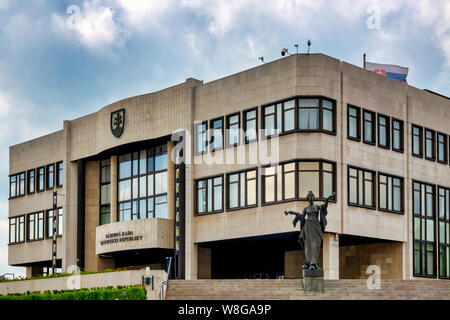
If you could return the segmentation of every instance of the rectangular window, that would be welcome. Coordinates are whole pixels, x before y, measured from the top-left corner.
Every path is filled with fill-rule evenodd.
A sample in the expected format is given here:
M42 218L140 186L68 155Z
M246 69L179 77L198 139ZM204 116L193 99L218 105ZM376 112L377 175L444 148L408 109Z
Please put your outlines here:
M27 219L28 241L32 241L45 239L44 238L44 212L37 212L39 213L28 214Z
M371 209L375 209L375 172L370 170L362 169L348 166L348 203L349 205L366 207Z
M433 130L425 129L425 157L426 159L434 161L436 159L435 154L436 154L435 149L436 142L435 141L435 131Z
M299 99L299 130L319 130L319 99Z
M419 276L436 277L435 252L436 249L435 244L435 186L423 183L413 181L413 226L414 234L413 263L414 275Z
M33 194L35 191L35 184L36 186L35 179L35 169L34 169L27 171L27 193L29 194Z
M331 132L334 133L335 131L335 126L334 113L335 115L334 108L334 103L329 100L323 99L321 100L322 104L322 108L321 112L322 118L321 116L322 124L322 130L327 132Z
M403 121L392 118L392 150L394 151L403 152L404 148L404 142L403 125Z
M210 125L211 131L211 144L210 142L211 147L211 151L220 150L218 149L223 149L224 144L223 141L224 133L223 118L219 118L217 119L211 120Z
M245 143L251 142L253 141L257 141L258 136L257 131L258 127L257 126L257 108L253 108L255 109L248 110L243 112L244 118L244 123L245 139Z
M227 209L240 209L249 207L253 207L257 205L257 169L253 169L247 171L229 174L227 174L227 194L228 198L227 205Z
M45 187L45 167L41 167L37 169L37 187L36 185L37 192L39 192L44 191Z
M447 164L447 159L448 151L447 146L448 148L447 139L448 139L446 134L438 133L437 134L437 161L441 163Z
M214 213L223 211L223 176L219 176L210 178L196 181L196 197L197 201L196 210L197 214Z
M423 157L423 128L419 126L413 125L412 126L412 152L413 156L422 157Z
M265 137L270 137L275 135L279 133L277 127L278 129L278 117L280 120L280 124L279 126L281 131L281 105L280 103L279 112L276 112L276 106L274 105L267 106L262 109L263 111L263 118L264 122L263 123L264 127Z
M55 178L54 171L54 164L51 164L46 167L46 188L49 189L53 189L54 187Z
M46 237L48 238L52 238L53 236L54 213L56 212L56 235L58 236L62 236L63 232L63 208L59 208L55 210L47 210L46 215L47 226L46 229Z
M63 181L64 177L63 172L63 161L56 163L56 186L58 187L62 187L63 185Z
M371 111L365 110L363 112L363 142L366 143L370 144L374 144L376 143L376 139L375 130L376 126L375 113Z
M347 110L348 111L347 118L348 132L347 130L348 138L351 139L359 141L361 140L361 110L359 107L348 105Z
M23 196L25 195L25 172L17 174L16 174L9 177L9 198L13 198Z
M381 210L399 213L403 213L404 194L403 189L403 178L379 173L378 178L378 193L379 191L378 206L379 210Z
M195 152L198 154L203 153L207 151L207 122L203 122L195 125L195 138L196 136L195 143Z
M241 114L237 113L235 114L229 115L226 117L227 125L226 123L227 133L227 145L228 147L232 146L236 146L240 144L240 115Z
M25 239L25 216L18 216L20 217L9 218L9 244L12 244L23 243Z
M105 160L101 161L100 165L100 225L106 224L110 223L110 210L111 178L111 167L110 158ZM145 156L143 160L140 164L145 167L147 161L146 156L146 152L144 152Z
M439 277L442 278L450 278L450 189L441 187L439 187L438 212L439 212L438 225L438 240L439 249L438 253Z
M378 114L378 146L380 147L389 149L390 147L390 118L387 116L382 115Z

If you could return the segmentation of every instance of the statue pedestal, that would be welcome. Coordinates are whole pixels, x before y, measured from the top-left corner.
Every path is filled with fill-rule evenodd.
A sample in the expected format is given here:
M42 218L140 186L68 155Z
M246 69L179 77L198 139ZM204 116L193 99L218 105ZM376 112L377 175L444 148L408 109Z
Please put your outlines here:
M323 293L324 291L324 274L323 269L318 269L312 270L306 269L308 270L302 270L303 272L303 282L302 282L305 293Z

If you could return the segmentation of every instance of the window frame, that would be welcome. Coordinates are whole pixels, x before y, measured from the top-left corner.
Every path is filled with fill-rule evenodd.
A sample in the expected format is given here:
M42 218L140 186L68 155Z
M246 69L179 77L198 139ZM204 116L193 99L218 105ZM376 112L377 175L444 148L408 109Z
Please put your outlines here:
M43 192L46 190L46 168L45 166L41 166L41 167L36 168L36 178L37 176L36 183L36 193ZM41 190L39 187L40 173L39 174L40 169L43 169L42 178L43 176L43 187Z
M62 180L64 176L64 162L62 161L60 161L55 164L55 184L56 188L57 188L63 187L64 181L62 181L61 185L59 182L62 175ZM59 166L61 165L62 167L60 168Z
M411 127L411 139L412 137L411 148L412 156L423 158L424 156L424 128L421 126L417 126L419 125L412 124ZM419 153L415 153L414 150L414 138L417 137L419 138ZM419 135L415 135L414 133L414 129L417 128L419 131Z
M247 144L253 142L258 141L258 116L258 107L252 107L254 108L247 109L243 111L243 118L244 140L244 144ZM252 120L255 120L255 126L256 134L256 138L252 139L247 139L247 123ZM255 118L250 120L247 118L247 114L253 111L254 111L255 111Z
M226 177L225 181L226 185L226 211L233 211L254 208L258 206L258 174L259 172L257 167L251 168L243 170L231 172L226 173ZM239 206L231 208L230 205L230 182L229 180L231 175L238 175L238 197L237 201L238 205ZM248 182L254 180L255 180L255 197L256 201L255 204L249 205L248 202ZM245 205L241 207L241 174L245 172L245 180L244 184L245 188L244 194L245 198ZM255 171L255 178L251 178L249 179L247 175L250 171Z
M440 241L441 237L441 233L440 224L443 223L446 225L446 228L450 228L450 188L445 187L443 186L437 185L437 211L436 209L437 217L437 221L436 230L437 228L436 237L436 241L437 269L438 279L450 279L450 272L445 276L441 276L441 268L440 257L441 253L440 251L440 247L443 246L450 252L450 231L448 230L444 231L445 242L443 243ZM444 220L440 216L440 192L442 189L444 192L444 212L447 211L448 218L446 219L444 213ZM445 252L445 256L448 262L450 259ZM450 266L448 269L450 270Z
M377 120L376 113L373 111L367 109L363 109L362 116L362 131L363 143L375 146L377 141ZM367 140L366 137L365 128L366 122L365 115L367 114L371 114L372 116L371 126L372 128L372 140Z
M448 139L448 135L438 131L436 133L436 159L438 163L447 164L448 162L448 144L449 146ZM442 136L444 137L443 145L444 149L444 160L439 160L439 154L440 156L439 149L440 144L439 140L439 137Z
M27 232L26 223L26 215L18 215L20 216L9 217L8 220L8 245L11 245L22 244L26 242L26 236ZM15 241L13 242L9 241L11 240L11 220L15 220ZM20 227L19 229L20 222L20 218L23 218L23 240L21 241L16 241L21 238L20 237Z
M361 108L357 106L349 104L347 104L347 139L352 140L360 142L361 140ZM357 127L356 129L357 133L357 137L354 137L350 135L350 118L352 118L356 119L356 123ZM350 109L355 109L357 113L356 117L350 115Z
M99 179L100 183L99 198L99 226L104 225L106 225L101 223L102 219L102 208L110 207L109 208L109 213L110 217L109 222L110 224L112 221L111 203L111 198L109 204L102 204L101 201L102 200L101 195L102 186L109 185L111 189L112 188L111 183L111 162L110 158L106 158L108 159L103 159L99 161L100 166ZM103 162L109 160L110 174L109 179L110 180L106 182L102 182L102 169L108 167L108 165L104 165ZM148 163L148 150L147 152L147 156L146 160ZM118 162L118 157L117 159L117 164ZM148 172L148 168L146 168L147 170ZM118 185L117 188L118 190Z
M55 165L56 164L52 163L45 166L45 190L51 190L55 189ZM50 179L49 178L50 173L52 173L53 174L53 178L51 179L52 185L53 186L49 186ZM54 171L50 172L50 168L53 168L53 170Z
M226 148L230 148L238 146L241 144L241 112L239 111L240 112L236 112L226 115L226 132L225 137L226 145L225 143ZM233 144L230 144L230 125L233 125L237 123L235 123L231 124L230 122L230 118L235 116L239 117L238 118L237 124L238 126L238 142Z
M391 117L383 114L377 113L377 133L378 147L386 149L390 149L391 143L391 127L390 129L391 123ZM380 127L384 127L381 124L380 118L384 118L386 121L386 125L384 125L385 130L386 134L386 145L381 144L380 134L381 132Z
M44 230L45 236L44 234L45 239L52 239L53 236L51 230L48 229L49 219L49 215L51 211L53 215L55 210L58 212L56 222L57 238L61 238L63 236L63 232L59 233L59 218L61 215L61 222L64 214L63 207L59 207L54 210L52 209L45 210L45 215ZM53 220L53 216L52 214L52 218ZM61 214L60 212L61 209Z
M23 197L27 194L27 173L28 172L25 171L10 175L9 174L8 195L9 195L8 200ZM11 191L11 186L12 182L11 182L14 177L15 181L15 194L16 195L12 196ZM23 192L22 194L20 188L21 180L22 182L21 176L23 176L23 184L24 184Z
M404 152L404 121L401 120L393 117L391 119L391 138L392 144L391 142L392 150L394 151L402 153ZM395 130L394 122L398 122L400 126L400 129L398 130L400 135L400 148L395 148L394 143L394 134L397 130L396 128Z
M224 199L225 191L225 187L224 185L225 181L224 174L215 175L201 178L194 180L194 197L195 201L194 206L194 216L200 216L212 214L220 213L224 212L225 204L225 197ZM198 189L199 191L198 184L202 181L206 181L206 187L205 185L206 193L206 197L205 212L198 213ZM215 199L214 194L214 179L221 178L222 184L221 183L222 189L221 195L222 199L222 205L220 210L214 210ZM211 196L212 204L212 210L208 212L208 180L212 179L211 180L212 188L211 192L212 192Z
M194 155L198 155L207 154L209 145L208 140L208 121L203 121L194 124L194 131L195 135L194 146ZM205 149L201 151L199 149L198 140L198 136L200 132L198 128L202 126L205 125L205 130L201 132L202 136L204 133L205 137Z
M404 179L403 177L390 174L382 172L378 172L377 179L377 197L378 195L377 203L378 211L394 213L404 215L405 213L405 196ZM381 198L380 194L381 190L380 186L381 182L381 176L385 176L387 178L396 179L400 179L400 196L401 194L400 204L401 210L394 210L394 191L395 189L392 181L392 190L390 190L391 194L392 204L392 209L388 209L388 200L389 186L386 182L386 204L387 204L386 208L381 208Z
M224 135L225 121L223 116L221 117L215 118L210 120L209 123L209 129L210 135L209 140L210 152L214 152L218 150L223 150L225 146L225 133ZM215 145L213 139L215 137L214 132L214 130L220 130L222 135L222 147L215 147ZM213 127L213 123L220 120L221 122L221 128L217 129ZM206 151L208 148L207 146Z
M38 241L45 240L46 233L45 229L46 229L45 221L46 223L45 214L45 210L40 211L27 214L26 223L26 236L27 242L33 242ZM30 239L30 220L31 216L34 216L34 228L33 232L34 236L34 239ZM39 214L41 214L42 212L42 233L42 237L39 237L39 227L38 223L41 219L39 219Z
M36 192L36 169L31 169L27 171L26 178L27 185L26 187L27 191L26 189L28 195L35 194ZM31 186L30 179L30 173L33 172L33 191L30 191L30 184Z
M377 176L376 171L368 169L347 164L347 202L348 206L364 208L372 210L377 210ZM367 172L372 174L372 192L373 206L365 205L365 181L366 183L365 174ZM357 203L352 203L350 199L351 199L350 194L351 193L350 186L350 169L357 170L357 192L356 190L357 198ZM362 204L359 204L359 181L360 183L359 175L361 170L363 172L362 185L362 195L363 197Z
M436 131L431 129L425 128L424 129L424 155L426 160L435 161L436 161ZM431 141L431 145L432 151L431 149L432 156L430 157L427 156L427 150L428 152L427 143L430 139L427 138L427 134L429 131L432 135Z

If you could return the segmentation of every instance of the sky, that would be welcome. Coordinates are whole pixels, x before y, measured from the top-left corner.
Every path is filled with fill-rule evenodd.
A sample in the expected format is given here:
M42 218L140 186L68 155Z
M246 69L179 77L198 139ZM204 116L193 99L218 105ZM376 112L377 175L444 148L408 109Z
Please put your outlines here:
M361 0L357 1L297 0L106 0L67 1L63 0L0 0L0 119L0 210L0 275L7 272L24 274L24 268L9 267L7 263L8 221L8 186L9 146L62 129L64 120L71 120L96 111L111 103L128 97L155 91L180 83L191 77L208 82L261 64L260 57L267 61L279 59L282 48L287 48L291 54L296 52L295 44L299 44L299 53L307 50L306 40L312 39L311 52L325 54L362 67L362 55L366 52L368 61L409 67L408 84L421 89L429 89L450 97L450 0Z

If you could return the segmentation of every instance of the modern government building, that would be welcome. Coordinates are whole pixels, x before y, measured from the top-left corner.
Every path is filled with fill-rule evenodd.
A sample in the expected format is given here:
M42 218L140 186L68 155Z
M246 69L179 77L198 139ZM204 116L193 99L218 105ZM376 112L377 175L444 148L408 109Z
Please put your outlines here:
M303 211L308 191L313 191L319 204L335 191L335 197L329 203L326 229L319 266L323 266L326 279L366 279L369 266L378 265L382 279L450 278L450 99L431 91L418 89L322 54L296 54L207 83L191 78L180 84L160 91L121 100L83 117L64 122L62 130L10 147L9 170L9 232L8 261L11 266L27 267L27 277L47 273L52 265L53 218L56 214L56 266L64 271L75 265L88 272L114 268L137 268L167 269L167 257L173 257L173 276L181 279L300 278L304 255L298 244L299 229L292 226L292 217L284 214L284 210ZM53 194L56 190L58 203L53 206Z

